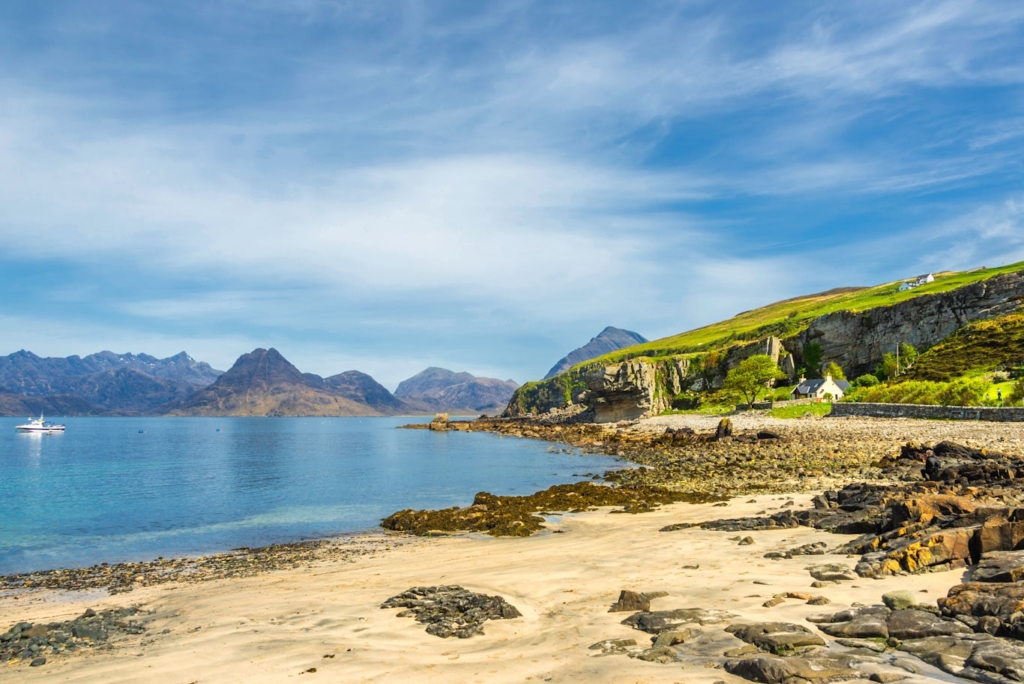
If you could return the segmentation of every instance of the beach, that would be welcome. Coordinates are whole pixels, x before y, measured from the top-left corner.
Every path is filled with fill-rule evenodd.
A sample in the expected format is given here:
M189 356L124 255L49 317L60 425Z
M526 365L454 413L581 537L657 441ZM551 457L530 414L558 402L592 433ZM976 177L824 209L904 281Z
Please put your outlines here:
M205 581L157 583L110 596L100 589L73 591L27 588L0 596L1 631L16 622L51 623L74 619L88 609L96 611L134 606L144 634L113 634L105 644L70 655L48 656L45 665L32 667L23 659L0 666L0 680L82 682L275 682L294 677L352 682L742 682L722 668L723 656L748 646L724 630L730 625L771 621L805 626L825 641L829 652L854 653L807 622L808 617L881 602L882 594L905 589L930 606L964 578L964 569L817 583L806 568L835 562L853 568L858 558L839 553L768 560L764 555L822 541L831 550L857 537L803 526L736 533L686 526L726 518L743 518L810 509L816 490L793 494L744 494L719 503L675 503L638 515L613 514L610 508L549 517L548 530L527 538L496 538L475 534L417 538L379 533L346 540L373 552L325 554L294 567ZM466 639L442 638L426 633L425 626L380 604L412 587L457 585L474 592L503 597L522 617L485 622L482 634ZM652 635L621 623L633 612L608 612L623 590L666 593L652 600L650 610L700 609L713 617L692 626L672 663L648 662L634 656L651 647ZM952 432L980 443L1016 437L1002 425L930 424L875 428L879 439L903 439L903 430L917 431L922 442ZM880 671L912 681L959 681L907 653L893 652L887 660L866 658L857 668L863 678ZM796 433L804 423L839 431L826 420L788 421L784 428ZM629 430L660 430L670 418L648 421ZM619 638L636 642L620 649L590 647Z

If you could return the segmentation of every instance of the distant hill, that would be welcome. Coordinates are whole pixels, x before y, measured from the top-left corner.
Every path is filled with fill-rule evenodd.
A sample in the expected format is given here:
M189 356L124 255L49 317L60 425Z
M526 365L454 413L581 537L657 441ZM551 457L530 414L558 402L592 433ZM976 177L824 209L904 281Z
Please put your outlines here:
M575 365L629 346L645 343L649 340L634 332L609 326L602 331L585 345L574 350L555 364L543 378L547 379L559 375Z
M478 378L467 372L454 372L443 368L431 367L400 383L394 395L411 407L423 411L442 412L491 413L503 411L518 385L515 381L490 378Z
M146 354L117 354L107 351L82 357L77 356L44 358L23 350L0 359L0 391L10 396L0 404L0 414L17 415L24 413L23 406L52 406L46 410L63 414L92 415L104 414L133 415L151 413L159 406L185 397L196 389L211 384L222 372L194 359L184 352L162 360Z
M215 416L372 416L403 413L407 408L368 375L353 371L324 379L312 374L303 374L275 349L260 348L240 357L232 367L209 386L197 391L185 399L162 407L168 415Z
M107 411L103 408L90 403L79 397L66 395L32 396L0 392L0 416L13 416L38 417L41 413L50 416L59 416L70 415L81 416L102 415Z

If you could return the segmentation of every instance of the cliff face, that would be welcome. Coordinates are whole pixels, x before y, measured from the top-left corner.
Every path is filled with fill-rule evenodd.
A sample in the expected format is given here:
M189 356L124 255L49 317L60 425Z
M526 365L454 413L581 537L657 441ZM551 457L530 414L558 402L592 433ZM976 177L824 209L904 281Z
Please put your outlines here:
M724 359L719 367L715 383L720 382L725 373L753 354L768 353L791 377L802 360L803 345L813 342L821 344L823 363L837 362L850 377L873 371L883 354L905 342L923 350L940 342L969 323L1005 316L1024 307L1024 271L999 275L946 292L923 295L888 306L877 307L861 312L840 311L815 318L802 332L785 339L771 336L754 342L733 344L724 350ZM611 422L655 415L671 406L673 397L688 390L700 388L702 382L692 361L701 357L701 352L653 359L640 357L613 364L575 369L550 379L525 385L515 393L504 415L515 416L538 414L573 406L580 407L596 422Z
M824 363L834 361L843 367L849 377L872 372L885 352L893 352L898 344L906 342L920 349L930 348L970 322L998 317L1014 312L1024 304L1024 273L1018 272L998 276L947 292L922 296L887 307L880 307L857 313L842 311L816 318L804 332L784 341L784 345L800 359L804 343L815 342L822 346Z

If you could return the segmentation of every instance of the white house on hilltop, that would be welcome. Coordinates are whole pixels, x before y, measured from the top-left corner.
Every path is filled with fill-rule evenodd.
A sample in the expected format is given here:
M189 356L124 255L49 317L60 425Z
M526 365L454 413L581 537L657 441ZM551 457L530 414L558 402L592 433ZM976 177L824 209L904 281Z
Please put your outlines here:
M918 287L925 284L935 282L934 274L928 273L930 274L921 275L912 280L902 282L897 291L902 292Z

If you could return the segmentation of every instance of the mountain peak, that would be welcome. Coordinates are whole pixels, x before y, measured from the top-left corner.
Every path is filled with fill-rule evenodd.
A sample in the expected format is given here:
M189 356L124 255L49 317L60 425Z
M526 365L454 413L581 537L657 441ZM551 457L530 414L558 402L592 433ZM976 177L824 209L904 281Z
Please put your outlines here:
M637 333L608 325L585 345L572 351L555 364L545 376L545 380L562 373L577 364L617 350L626 347L647 342L645 338Z

